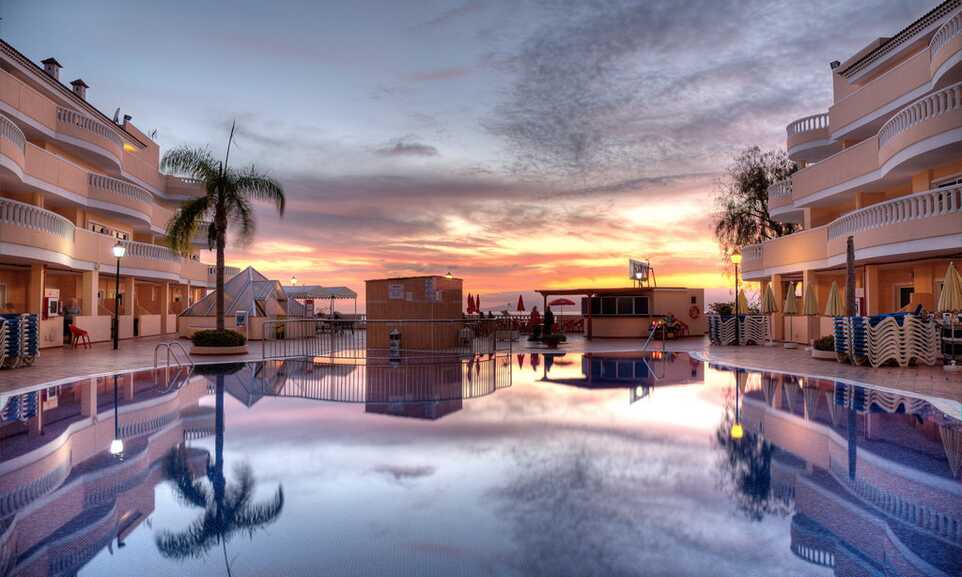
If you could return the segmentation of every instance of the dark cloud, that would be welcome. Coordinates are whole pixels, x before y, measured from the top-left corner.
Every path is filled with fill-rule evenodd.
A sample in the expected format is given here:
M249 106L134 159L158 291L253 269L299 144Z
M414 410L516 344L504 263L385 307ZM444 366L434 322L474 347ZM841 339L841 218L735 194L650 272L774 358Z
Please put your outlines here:
M409 76L411 80L419 82L436 81L448 80L462 77L466 75L470 72L471 68L467 67L451 67L419 72Z
M620 0L587 2L543 1L543 24L523 42L517 56L506 66L516 80L484 125L510 147L513 171L547 177L573 177L603 183L621 178L626 169L656 175L676 171L684 164L687 170L713 170L732 155L733 151L750 144L782 145L785 125L795 117L826 109L830 102L831 84L826 63L854 52L880 34L888 34L911 21L921 9L916 1L870 1L842 3L826 0L811 2L803 12L793 3L776 3L757 0L663 1Z
M436 147L416 141L410 141L402 138L389 143L383 147L375 149L375 153L381 156L396 157L403 157L407 156L416 157L429 157L438 156L439 153Z
M391 477L394 481L401 482L421 478L428 477L434 474L436 470L435 466L422 465L418 466L408 465L385 464L376 466L371 470L375 473Z
M474 13L480 12L484 7L482 2L475 0L469 0L459 6L446 10L434 17L420 24L416 28L421 29L442 27L464 16Z

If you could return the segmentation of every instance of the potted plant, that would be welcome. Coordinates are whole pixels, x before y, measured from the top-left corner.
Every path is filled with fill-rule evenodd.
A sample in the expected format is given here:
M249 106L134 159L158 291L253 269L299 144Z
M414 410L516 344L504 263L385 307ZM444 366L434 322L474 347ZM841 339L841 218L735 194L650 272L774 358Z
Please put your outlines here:
M245 336L237 331L209 329L195 332L192 336L191 354L206 355L229 355L246 354L248 350Z
M811 351L811 357L818 359L836 360L836 356L834 338L832 335L827 335L814 341Z
M558 347L559 343L566 341L564 335L556 334L552 333L541 337L541 342L548 348L554 349Z

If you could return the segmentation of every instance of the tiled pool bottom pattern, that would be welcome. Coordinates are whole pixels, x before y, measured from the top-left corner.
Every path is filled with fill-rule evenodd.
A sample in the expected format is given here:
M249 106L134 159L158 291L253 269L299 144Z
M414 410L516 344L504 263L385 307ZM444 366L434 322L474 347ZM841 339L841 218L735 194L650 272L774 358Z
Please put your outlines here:
M333 367L304 360L207 368L171 388L148 375L118 377L118 422L126 429L123 461L106 452L114 433L113 378L60 390L42 435L27 423L5 423L0 430L0 564L14 575L226 575L272 575L958 575L960 506L958 421L924 399L832 382L710 367L686 355L582 354L551 355L522 353L441 365L416 374L392 366ZM743 426L744 437L733 438L735 420Z

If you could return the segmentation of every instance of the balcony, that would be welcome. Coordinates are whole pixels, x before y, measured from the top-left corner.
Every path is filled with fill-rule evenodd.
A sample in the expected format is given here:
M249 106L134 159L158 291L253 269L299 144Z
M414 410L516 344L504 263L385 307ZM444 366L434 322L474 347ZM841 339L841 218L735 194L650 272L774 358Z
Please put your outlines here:
M89 148L88 144L96 147L95 151L107 151L113 158L117 166L120 166L123 155L123 142L120 136L112 129L91 117L71 109L57 107L57 131L61 139L84 148ZM80 142L72 141L70 137Z
M792 181L790 177L772 184L767 190L768 196L768 211L771 216L778 219L783 222L791 222L798 223L802 222L803 212L793 206L792 197Z
M927 167L955 160L962 156L962 106L960 102L962 83L956 83L917 100L904 108L881 127L879 133L837 153L818 163L796 172L792 177L792 201L796 208L812 205L822 200L844 192L853 192L879 186L890 187L907 184L912 174Z
M917 256L936 255L958 251L962 237L962 185L955 185L896 198L851 212L826 225L743 248L743 275L749 280L764 278L772 274L841 266L845 261L847 236L853 236L856 249L856 258L861 261L909 254Z
M792 160L810 162L816 162L838 150L840 146L831 139L829 132L829 113L820 113L801 118L789 124L786 129L787 133L787 143L788 155Z
M4 164L4 160L8 158L7 168L21 176L24 165L25 145L26 141L22 132L16 124L4 116L0 114L0 165Z
M150 192L134 184L115 178L95 173L87 173L88 185L88 198L132 209L143 215L149 221L156 203Z
M830 109L831 138L835 140L846 139L859 140L876 133L884 122L894 113L909 103L931 91L943 87L946 82L959 77L958 71L962 60L962 8L956 8L953 15L948 18L934 34L927 46L886 72L872 79L834 104Z
M28 204L0 197L0 254L21 258L52 262L73 268L91 270L97 265L109 266L115 263L112 248L116 241L113 237L78 228L69 220L53 212ZM207 265L193 260L183 258L164 246L131 241L121 241L127 247L127 255L122 264L126 274L205 284L207 280Z

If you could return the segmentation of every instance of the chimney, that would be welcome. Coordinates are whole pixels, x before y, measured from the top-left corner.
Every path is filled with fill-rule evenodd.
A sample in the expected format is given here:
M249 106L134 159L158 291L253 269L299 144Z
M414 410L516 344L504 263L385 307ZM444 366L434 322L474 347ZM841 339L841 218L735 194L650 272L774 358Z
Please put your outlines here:
M841 63L837 60L835 60L830 63L830 67L833 71L840 67Z
M41 61L45 72L46 73L55 80L59 81L59 73L62 66L55 58L51 57Z
M128 114L124 114L123 117L123 121L122 126L126 127L127 124L132 120L132 116Z
M82 99L85 99L86 91L88 86L82 79L78 78L71 82L70 84L74 93Z

